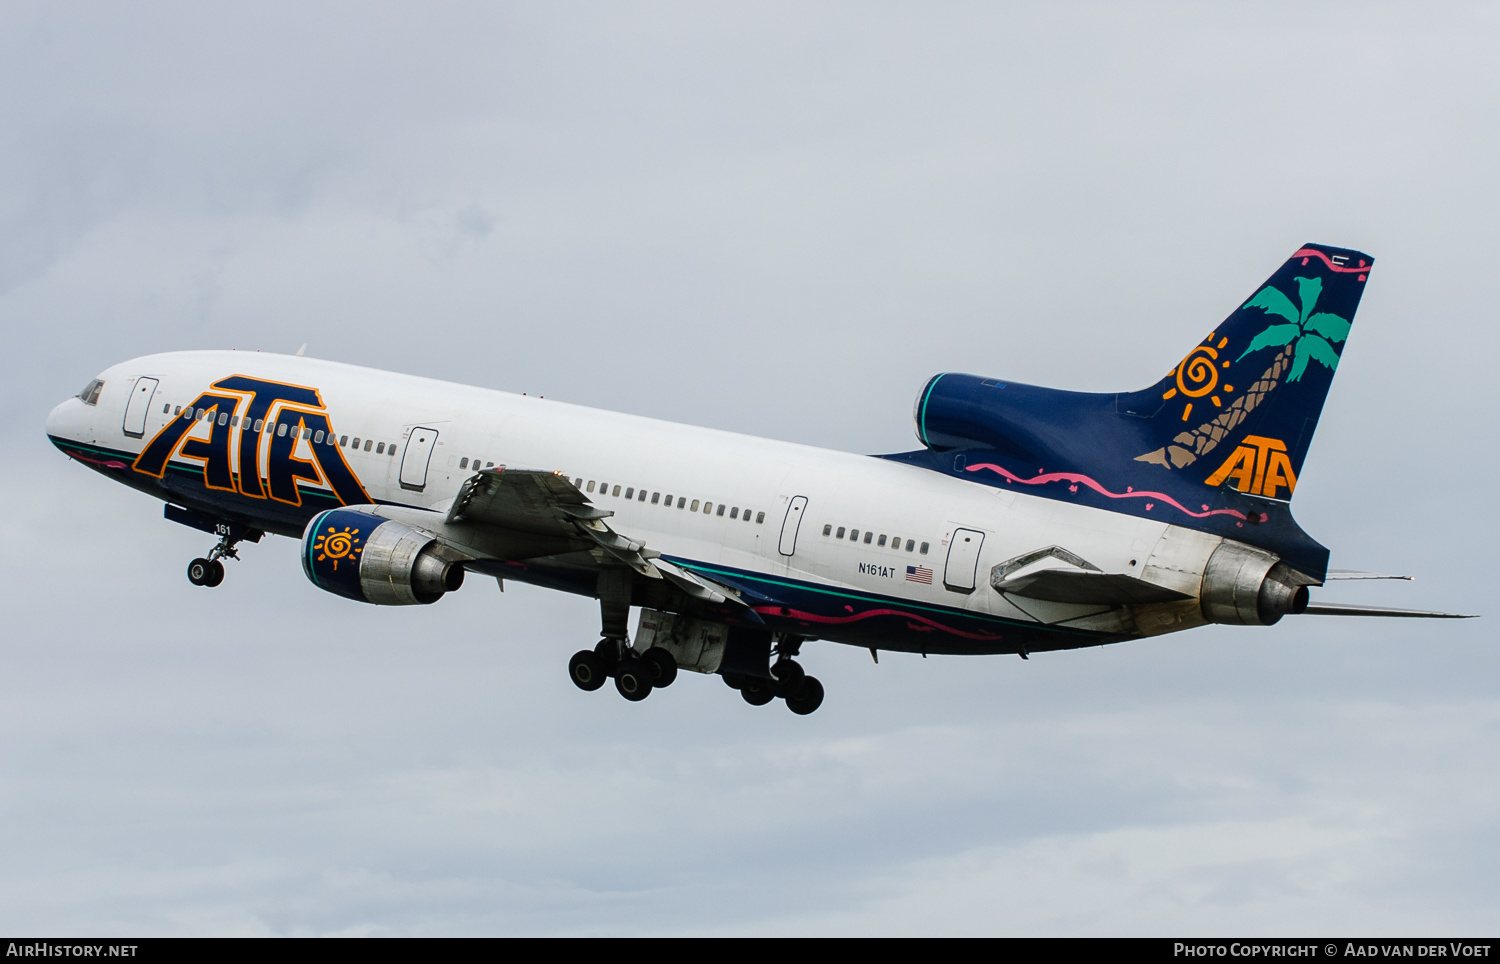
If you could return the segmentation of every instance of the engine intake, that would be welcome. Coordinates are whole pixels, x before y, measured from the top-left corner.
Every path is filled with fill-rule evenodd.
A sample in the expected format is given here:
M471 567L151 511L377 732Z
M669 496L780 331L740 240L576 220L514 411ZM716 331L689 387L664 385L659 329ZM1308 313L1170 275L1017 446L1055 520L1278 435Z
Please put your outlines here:
M1239 625L1273 625L1285 615L1304 612L1308 603L1308 578L1280 561L1276 555L1242 543L1226 540L1210 556L1202 578L1199 602L1204 616L1209 622Z
M464 576L463 557L423 530L364 511L340 508L321 513L309 523L302 537L302 565L309 579L321 589L355 600L380 605L404 605L429 604L461 586Z

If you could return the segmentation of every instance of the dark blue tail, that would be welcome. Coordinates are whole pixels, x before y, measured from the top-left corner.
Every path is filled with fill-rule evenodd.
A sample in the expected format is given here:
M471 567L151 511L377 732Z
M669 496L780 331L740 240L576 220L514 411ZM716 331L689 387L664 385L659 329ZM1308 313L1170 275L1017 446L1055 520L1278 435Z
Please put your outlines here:
M1118 397L1120 412L1151 420L1145 448L1133 458L1213 487L1228 484L1244 493L1273 499L1290 500L1374 259L1358 251L1306 244L1155 385L1143 391Z
M1321 572L1328 554L1295 525L1288 507L1373 260L1363 252L1306 244L1156 384L1142 391L1122 394L1077 393L955 373L938 374L924 386L915 410L917 433L927 450L888 456L979 482L1202 528L1271 549L1312 575Z

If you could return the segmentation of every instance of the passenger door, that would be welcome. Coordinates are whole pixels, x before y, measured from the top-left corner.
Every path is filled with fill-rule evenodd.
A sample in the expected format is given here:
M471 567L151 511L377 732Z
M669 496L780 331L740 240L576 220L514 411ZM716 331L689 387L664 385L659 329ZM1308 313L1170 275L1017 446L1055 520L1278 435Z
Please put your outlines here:
M437 430L419 426L413 428L409 434L402 459L399 480L402 488L420 491L426 486L428 467L438 435Z
M808 501L807 497L799 495L794 497L790 503L782 527L778 549L782 556L794 556L798 532Z
M158 379L149 377L140 377L136 381L126 407L123 422L123 431L126 436L140 439L144 434L146 420L155 391L158 385Z
M984 532L977 530L957 527L951 537L944 575L944 585L948 590L967 594L975 591L977 570L980 552L984 539Z

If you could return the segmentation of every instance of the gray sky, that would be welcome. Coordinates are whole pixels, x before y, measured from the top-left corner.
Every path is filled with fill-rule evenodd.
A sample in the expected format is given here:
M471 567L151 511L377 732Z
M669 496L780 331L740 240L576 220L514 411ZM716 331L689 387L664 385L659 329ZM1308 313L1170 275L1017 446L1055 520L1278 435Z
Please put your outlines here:
M1500 14L1493 5L1307 4L1002 4L262 5L9 3L0 8L0 318L6 451L0 538L0 926L13 932L83 934L951 933L1022 934L1484 934L1500 929L1500 669L1490 625L1289 618L1273 629L1212 627L1168 638L1035 658L925 659L813 644L803 660L830 692L813 718L747 705L714 678L688 678L639 705L573 688L564 664L598 629L591 601L480 581L420 611L375 609L321 593L302 577L290 539L247 546L218 591L191 588L182 571L212 540L161 520L159 504L71 465L44 440L44 414L108 364L148 352L211 346L308 354L860 452L912 449L911 399L934 371L962 370L1081 390L1136 389L1156 379L1306 240L1360 248L1379 259L1299 487L1296 517L1345 567L1416 573L1418 582L1326 590L1321 597L1489 613L1497 527L1482 494L1497 471L1488 366L1494 357Z

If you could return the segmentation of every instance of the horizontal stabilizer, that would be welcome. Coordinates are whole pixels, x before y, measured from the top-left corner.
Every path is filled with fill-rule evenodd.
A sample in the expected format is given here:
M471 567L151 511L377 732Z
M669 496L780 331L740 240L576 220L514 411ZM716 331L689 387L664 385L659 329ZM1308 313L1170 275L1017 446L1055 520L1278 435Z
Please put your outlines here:
M1327 572L1325 579L1329 581L1338 580L1399 580L1412 581L1414 577L1406 575L1371 573L1355 570L1332 569Z
M1444 618L1448 619L1467 618L1475 618L1475 614L1461 614L1353 604L1325 603L1309 603L1303 613L1317 615L1362 616L1411 618Z

